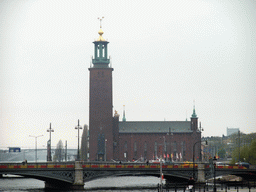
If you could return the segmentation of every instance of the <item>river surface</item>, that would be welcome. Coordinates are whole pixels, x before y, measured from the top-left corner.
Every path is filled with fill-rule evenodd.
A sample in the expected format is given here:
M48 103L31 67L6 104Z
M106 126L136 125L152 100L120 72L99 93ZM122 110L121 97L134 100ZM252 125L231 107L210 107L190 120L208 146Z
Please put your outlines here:
M155 187L159 184L159 178L148 176L140 177L126 176L124 177L111 177L99 179L88 182L86 182L84 188L84 192L123 192L156 192L159 190ZM44 181L29 178L17 177L4 177L0 179L0 191L3 192L46 192L51 190L44 190ZM240 187L239 192L247 192L250 190L247 188L241 189ZM236 188L232 187L227 191L232 192L237 192ZM217 191L225 192L225 189L221 190L219 187ZM256 192L256 188L253 188L249 191ZM209 187L209 191L213 191L212 188ZM181 192L184 190L177 190L177 192ZM172 189L168 191L175 191ZM59 191L58 189L54 191ZM201 188L201 192L203 191ZM200 190L195 190L198 191ZM72 191L67 191L70 192Z
M150 192L157 191L157 189L142 189L145 187L152 187L152 188L156 187L159 182L159 178L147 176L148 177L137 177L128 176L124 177L112 177L95 180L88 182L86 182L84 187L86 192L90 191L94 191L100 192L104 191L111 192L115 192L119 191L126 192L130 191L137 192L141 191L146 192ZM44 188L44 181L42 181L34 179L18 177L5 177L0 179L0 191L7 192L14 192L12 191L21 192L27 192L25 191L31 192L33 191L38 192L42 192L46 191ZM114 188L120 188L118 189L112 189Z

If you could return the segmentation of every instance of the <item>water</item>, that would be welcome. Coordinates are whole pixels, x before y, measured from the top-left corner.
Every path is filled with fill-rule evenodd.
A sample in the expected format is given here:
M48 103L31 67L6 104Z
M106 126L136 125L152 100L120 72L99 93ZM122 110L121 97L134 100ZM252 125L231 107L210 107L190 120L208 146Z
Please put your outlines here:
M16 192L25 191L36 191L40 192L44 191L44 182L42 181L37 180L28 178L1 178L0 181L0 191L6 192L10 192L18 191Z
M101 192L105 191L110 192L115 192L119 191L126 192L130 191L137 192L141 191L146 192L154 192L158 190L156 189L142 189L145 187L149 187L155 188L159 182L159 178L150 176L140 177L127 176L125 177L111 177L99 179L88 182L86 182L84 187L86 192L94 191ZM31 191L40 192L45 192L44 185L44 181L42 181L34 179L19 177L6 177L0 179L0 191L7 192L14 192L12 191L21 192L26 192L24 191L33 192ZM112 189L114 188L119 188L117 189Z
M111 177L94 180L86 183L85 184L83 192L141 192L156 192L158 191L156 187L159 182L159 178L155 177L147 176L140 177L130 176L123 177ZM50 190L44 190L44 181L34 179L19 177L5 177L0 179L0 191L3 192L46 192ZM237 192L237 188L231 187L227 192ZM239 188L239 192L247 192L250 190L246 188L243 189ZM226 190L218 188L217 192L221 191L223 192ZM256 188L253 188L249 191L253 192L256 192ZM184 190L177 190L177 192L181 192ZM213 189L209 187L209 192ZM198 192L200 191L197 188L196 190ZM172 189L168 191L175 191ZM201 188L201 192L203 191ZM70 192L72 191L67 191Z

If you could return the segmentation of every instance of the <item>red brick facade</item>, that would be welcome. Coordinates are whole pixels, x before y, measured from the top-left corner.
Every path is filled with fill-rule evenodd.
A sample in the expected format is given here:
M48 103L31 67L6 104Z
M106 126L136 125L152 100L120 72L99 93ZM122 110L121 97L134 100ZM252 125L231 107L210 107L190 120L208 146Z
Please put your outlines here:
M193 161L193 146L196 142L200 141L201 134L196 128L196 131L187 132L171 133L119 133L118 148L118 152L119 156L115 156L114 159L125 161L130 161L139 159L146 160L156 159L158 157L159 159L161 155L165 160L182 161ZM195 144L195 160L199 159L200 151L200 143Z
M107 159L113 158L113 136L112 132L113 128L112 119L113 114L112 111L112 74L113 68L90 68L90 100L89 119L89 123L90 137L89 144L90 160L104 160L105 152L106 149ZM99 135L102 135L101 142L100 140L101 145L99 145ZM106 148L104 147L106 143Z

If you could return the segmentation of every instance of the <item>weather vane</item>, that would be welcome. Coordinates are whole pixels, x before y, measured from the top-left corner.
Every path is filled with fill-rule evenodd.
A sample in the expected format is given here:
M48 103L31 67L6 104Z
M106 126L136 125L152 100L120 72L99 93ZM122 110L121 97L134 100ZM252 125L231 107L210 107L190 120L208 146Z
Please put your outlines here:
M100 18L99 16L98 18L100 21L100 28L102 28L102 19L105 17Z

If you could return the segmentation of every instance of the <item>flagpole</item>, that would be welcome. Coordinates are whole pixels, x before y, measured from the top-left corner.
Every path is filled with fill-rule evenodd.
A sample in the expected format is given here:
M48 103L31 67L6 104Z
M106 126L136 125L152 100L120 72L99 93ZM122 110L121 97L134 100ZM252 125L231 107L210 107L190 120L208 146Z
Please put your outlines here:
M162 154L160 157L160 192L162 192Z

